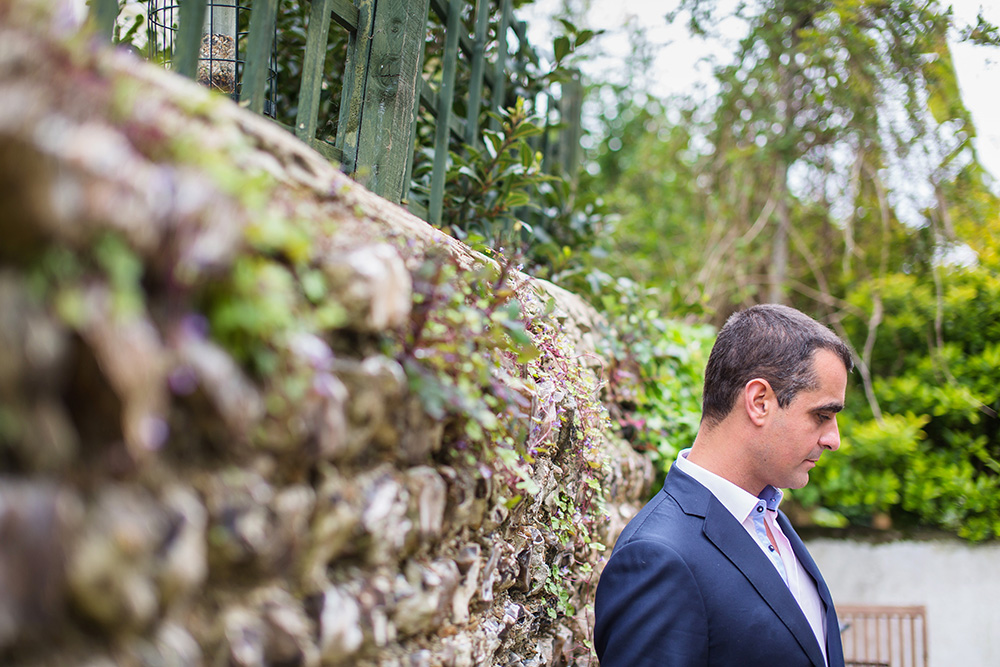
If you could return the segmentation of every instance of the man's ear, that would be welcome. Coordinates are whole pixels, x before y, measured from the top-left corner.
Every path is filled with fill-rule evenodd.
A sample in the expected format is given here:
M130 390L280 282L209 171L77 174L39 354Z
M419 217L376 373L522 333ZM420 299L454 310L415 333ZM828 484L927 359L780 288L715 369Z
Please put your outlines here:
M751 380L745 385L743 395L745 409L749 418L754 425L761 426L765 423L770 411L774 408L775 403L772 399L774 395L769 383L765 380L760 378L756 378Z

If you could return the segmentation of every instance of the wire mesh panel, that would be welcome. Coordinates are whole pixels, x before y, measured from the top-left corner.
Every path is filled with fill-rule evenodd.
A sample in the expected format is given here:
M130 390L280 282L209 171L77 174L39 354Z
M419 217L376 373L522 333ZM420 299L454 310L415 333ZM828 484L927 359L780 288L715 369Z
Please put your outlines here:
M927 667L927 632L925 607L844 606L836 609L841 623L845 663L849 667Z
M206 3L204 23L197 58L196 81L230 96L238 101L242 92L244 67L246 62L251 6L249 2L238 0L214 0ZM149 0L148 11L149 49L151 58L161 63L169 69L176 60L181 12L178 0ZM264 110L266 116L275 117L274 103L276 80L275 56L276 37L271 43Z

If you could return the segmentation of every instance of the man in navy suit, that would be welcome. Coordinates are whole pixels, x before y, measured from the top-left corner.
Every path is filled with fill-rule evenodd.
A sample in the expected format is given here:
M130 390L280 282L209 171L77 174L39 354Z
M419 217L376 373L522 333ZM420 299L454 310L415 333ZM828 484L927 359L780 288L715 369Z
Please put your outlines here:
M778 506L784 488L801 488L808 482L809 472L826 450L835 451L840 443L836 415L843 407L847 376L854 365L848 347L827 328L793 308L762 304L734 314L720 331L707 363L701 424L692 447L681 452L667 476L662 490L631 520L619 538L600 579L596 595L595 647L603 667L765 667L844 667L837 616L830 593L814 561Z

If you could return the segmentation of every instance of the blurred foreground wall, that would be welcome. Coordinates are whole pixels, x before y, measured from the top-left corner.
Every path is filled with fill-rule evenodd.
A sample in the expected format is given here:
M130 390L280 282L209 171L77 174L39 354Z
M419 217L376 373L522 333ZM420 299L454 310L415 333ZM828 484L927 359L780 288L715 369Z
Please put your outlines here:
M7 665L588 665L592 596L601 557L651 481L650 465L610 433L606 407L601 404L600 320L580 299L490 261L367 192L277 126L193 84L70 31L52 3L0 0L0 663Z

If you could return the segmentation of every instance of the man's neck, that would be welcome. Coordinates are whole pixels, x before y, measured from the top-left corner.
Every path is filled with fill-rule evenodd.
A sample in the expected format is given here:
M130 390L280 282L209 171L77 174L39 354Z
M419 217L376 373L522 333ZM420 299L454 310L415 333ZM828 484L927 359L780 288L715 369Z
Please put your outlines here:
M687 460L738 486L755 496L759 495L763 488L750 488L756 485L749 483L742 460L743 452L739 445L745 435L732 432L734 429L725 422L708 427L703 423L688 454Z

